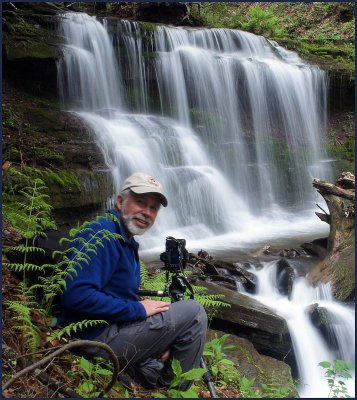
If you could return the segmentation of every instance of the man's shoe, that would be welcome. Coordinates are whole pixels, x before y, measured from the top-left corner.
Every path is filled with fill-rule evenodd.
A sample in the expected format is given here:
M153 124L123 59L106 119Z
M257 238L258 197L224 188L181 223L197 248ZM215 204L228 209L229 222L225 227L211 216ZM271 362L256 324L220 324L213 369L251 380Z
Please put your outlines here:
M133 384L135 384L135 383L128 373L125 370L118 375L118 379L122 384L124 387L130 391L133 391Z

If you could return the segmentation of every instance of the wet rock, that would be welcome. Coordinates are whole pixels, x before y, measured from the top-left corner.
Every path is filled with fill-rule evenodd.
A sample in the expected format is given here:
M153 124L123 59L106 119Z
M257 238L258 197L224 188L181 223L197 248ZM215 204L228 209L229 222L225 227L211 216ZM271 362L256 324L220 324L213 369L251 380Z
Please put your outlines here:
M281 294L286 295L290 297L293 285L294 280L296 275L294 270L289 263L285 258L283 258L278 261L277 266L277 277L278 289Z
M306 308L306 312L309 314L310 319L312 323L320 332L329 347L336 350L338 349L337 340L336 336L334 332L331 328L331 322L332 322L330 317L329 312L325 307L319 307L318 303L314 303Z
M230 304L232 307L222 307L219 312L219 319L228 321L271 334L281 335L289 332L288 330L286 322L282 317L278 316L275 312L258 301L246 295L230 290L212 282L200 282L200 285L207 287L209 293L216 294L224 294L224 301Z
M205 259L209 261L213 259L213 257L208 254L208 252L202 249L198 252L198 256Z
M225 276L219 275L217 276L210 276L208 279L208 281L219 283L220 285L232 290L236 291L237 289L237 282L234 278L234 277L226 275Z
M298 394L292 378L291 369L289 365L272 357L260 354L249 340L232 334L227 337L224 344L232 346L229 350L225 350L228 359L232 360L241 378L245 377L254 381L251 389L256 390L260 388L262 384L272 384L275 388L283 387L291 389L288 396L293 398L297 398ZM213 330L209 329L207 333L207 341L224 336L224 332L217 330Z
M247 271L247 268L250 268L250 264L248 262L242 263L236 263L232 264L227 262L221 261L216 261L215 259L214 264L217 268L225 269L231 274L237 276L244 279L240 280L244 287L247 292L251 293L255 293L256 289L257 277L251 272Z
M308 254L321 258L321 259L325 257L327 253L327 251L326 246L321 245L323 244L322 239L320 240L322 241L307 242L302 244L301 246Z
M279 255L286 258L293 258L300 257L301 255L300 251L296 249L283 249L283 250L279 252Z

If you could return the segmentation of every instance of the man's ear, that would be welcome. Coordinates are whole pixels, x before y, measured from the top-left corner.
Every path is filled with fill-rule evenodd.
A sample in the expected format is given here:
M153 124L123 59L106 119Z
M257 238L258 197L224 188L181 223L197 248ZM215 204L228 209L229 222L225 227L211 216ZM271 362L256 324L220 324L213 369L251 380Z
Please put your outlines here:
M117 197L116 206L119 211L121 211L123 202L123 196L119 194Z

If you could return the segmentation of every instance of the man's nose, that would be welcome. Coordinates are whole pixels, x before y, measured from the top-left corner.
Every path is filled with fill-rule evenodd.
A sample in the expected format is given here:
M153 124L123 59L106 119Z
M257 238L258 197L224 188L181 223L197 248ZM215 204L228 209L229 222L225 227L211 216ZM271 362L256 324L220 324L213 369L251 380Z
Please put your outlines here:
M152 213L150 206L147 206L143 207L142 211L141 211L144 216L149 217L151 216L151 211Z

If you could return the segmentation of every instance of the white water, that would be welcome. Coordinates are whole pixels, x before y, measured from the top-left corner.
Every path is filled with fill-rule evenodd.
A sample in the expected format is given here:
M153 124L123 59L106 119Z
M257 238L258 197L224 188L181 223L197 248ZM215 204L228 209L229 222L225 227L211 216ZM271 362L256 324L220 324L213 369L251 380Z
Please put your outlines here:
M187 248L191 251L207 248L211 254L293 239L300 242L328 234L328 226L315 216L316 204L323 200L312 187L312 178L327 179L331 178L330 163L322 146L326 119L326 78L323 72L307 65L294 53L281 48L278 44L248 33L223 29L186 29L161 26L145 37L137 24L125 21L99 23L94 17L79 13L62 15L58 29L66 41L63 58L58 63L58 81L60 94L66 108L81 117L93 131L113 178L113 197L107 201L112 204L122 182L130 173L140 170L154 175L161 181L167 193L170 206L160 211L157 221L149 234L140 239L142 257L156 256L164 250L164 237L170 235L187 240ZM321 397L326 395L326 386L317 365L320 361L332 360L335 355L326 346L305 315L304 306L317 301L329 310L336 320L332 325L339 344L339 353L346 361L354 351L354 318L351 312L328 297L317 297L317 291L307 287L304 281L295 283L293 299L288 300L277 293L273 282L268 276L258 281L267 285L260 289L259 297L288 320L303 385L300 390L303 397ZM270 275L272 267L267 266L259 273Z
M275 311L279 315L286 319L291 337L299 375L299 395L303 398L329 398L330 390L327 380L324 376L324 369L317 365L322 361L328 361L333 363L335 359L341 359L347 362L354 363L355 355L355 313L354 308L345 306L333 300L330 284L322 284L316 288L309 286L304 276L294 279L292 294L290 299L279 293L276 276L276 260L265 264L263 268L254 272L258 278L258 287L257 294L252 296ZM315 328L310 319L307 311L309 306L316 303L327 310L329 321L329 329L334 335L336 342L336 348L332 348L325 340L320 331ZM345 381L350 396L355 397L355 381L353 372L353 378Z
M295 53L284 50L275 43L245 32L222 29L186 29L161 26L145 37L137 24L127 21L99 23L94 17L79 13L62 15L59 30L66 40L63 59L58 64L60 93L66 107L81 116L93 131L113 176L113 201L123 180L130 173L140 170L154 175L162 182L168 195L169 207L161 210L151 234L140 239L141 249L148 254L158 254L157 247L168 234L186 238L191 249L209 246L234 249L238 246L251 245L281 238L311 237L328 234L328 227L315 216L316 204L323 200L312 187L312 178L328 179L331 171L322 146L326 115L326 77L322 71L304 64Z

